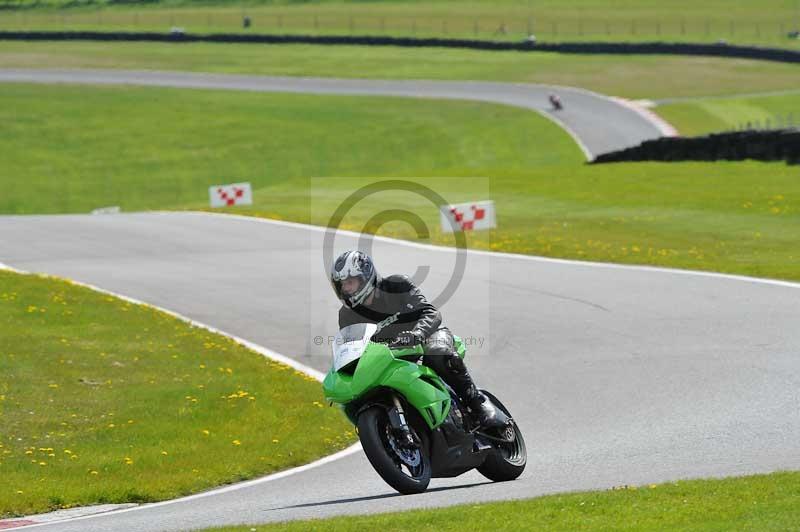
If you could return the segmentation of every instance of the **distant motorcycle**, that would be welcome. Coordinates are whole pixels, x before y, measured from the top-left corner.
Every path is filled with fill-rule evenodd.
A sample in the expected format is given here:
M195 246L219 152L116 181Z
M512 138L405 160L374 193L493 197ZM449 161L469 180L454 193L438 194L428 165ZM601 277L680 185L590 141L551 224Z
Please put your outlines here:
M561 100L559 96L555 94L550 94L548 98L551 105L554 111L559 111L563 109L563 105Z
M516 479L524 470L527 458L525 443L521 432L507 408L493 395L483 390L484 395L494 404L503 423L501 427L484 430L473 421L467 407L433 370L415 362L423 353L422 346L393 349L384 344L370 341L378 329L376 324L361 323L348 326L339 331L333 346L333 364L322 384L326 400L339 404L350 421L356 426L363 449L374 469L394 489L404 494L425 492L432 477L455 477L475 468L489 480L504 481ZM465 354L465 347L461 338L454 336L456 351L462 358Z

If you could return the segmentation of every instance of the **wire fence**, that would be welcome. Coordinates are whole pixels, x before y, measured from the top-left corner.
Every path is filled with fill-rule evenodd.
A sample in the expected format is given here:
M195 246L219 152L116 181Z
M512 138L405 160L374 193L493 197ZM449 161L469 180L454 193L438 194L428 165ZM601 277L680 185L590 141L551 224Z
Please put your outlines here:
M767 20L677 17L666 19L615 18L605 20L576 18L479 16L417 16L303 12L302 14L241 9L213 10L187 9L179 10L153 9L131 10L126 9L54 10L0 10L0 29L15 30L108 30L168 31L175 27L191 33L277 33L321 35L366 35L450 37L508 40L534 38L559 39L639 41L644 40L694 41L795 42L800 49L800 29L797 22L784 17Z
M784 115L774 115L771 117L760 119L756 119L740 122L729 131L762 131L788 129L796 129L800 128L800 113L788 113Z

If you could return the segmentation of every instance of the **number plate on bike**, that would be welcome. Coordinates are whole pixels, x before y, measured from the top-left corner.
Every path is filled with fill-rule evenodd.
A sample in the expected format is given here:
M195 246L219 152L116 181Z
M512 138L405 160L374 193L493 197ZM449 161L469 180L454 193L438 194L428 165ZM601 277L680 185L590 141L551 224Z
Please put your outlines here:
M360 358L369 343L372 336L377 330L377 325L373 324L362 323L348 326L340 330L335 339L332 349L334 370L337 371L354 361Z

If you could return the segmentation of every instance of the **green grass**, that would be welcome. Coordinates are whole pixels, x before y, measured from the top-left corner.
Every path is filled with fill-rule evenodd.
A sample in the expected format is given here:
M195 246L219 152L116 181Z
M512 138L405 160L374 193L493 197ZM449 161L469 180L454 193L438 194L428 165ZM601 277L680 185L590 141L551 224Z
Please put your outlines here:
M469 102L387 98L260 94L242 92L118 87L0 85L0 99L10 104L0 107L0 155L1 213L87 212L102 205L121 205L125 210L181 207L206 204L209 185L248 180L257 188L275 186L286 180L316 176L476 175L490 168L524 169L567 162L578 165L584 157L567 134L540 115L510 107ZM508 131L530 131L530 135L508 135ZM537 149L530 149L535 138Z
M748 127L761 128L779 127L787 125L800 126L800 91L781 95L715 98L677 101L658 106L656 112L676 127L681 134L689 136L734 129L740 129Z
M488 170L481 174L488 177L488 195L496 202L499 229L470 235L468 241L471 248L617 263L654 265L800 280L800 205L797 200L800 189L797 169L782 164L748 162L742 163L637 163L589 166L533 167L524 171ZM373 180L362 178L303 181L298 179L256 191L256 206L230 211L325 225L340 202L354 190ZM408 197L388 193L352 209L343 228L360 231L379 210L395 208L416 212L432 230L430 242L451 246L452 239L438 231L438 214L427 200L409 201ZM429 177L417 180L437 190L451 203L485 198L487 189L485 180ZM400 222L382 227L379 234L416 240L412 227Z
M800 472L782 472L771 474L716 480L694 480L639 487L545 496L537 498L507 502L474 504L364 516L340 517L322 520L309 520L284 523L208 529L217 532L246 532L253 529L262 532L324 531L339 532L367 530L402 531L406 530L448 532L496 530L503 531L533 530L584 531L642 531L665 530L720 531L728 530L795 531L800 520Z
M151 307L132 304L58 279L0 271L0 416L0 518L93 503L145 502L171 498L306 463L345 447L355 437L339 412L323 407L320 383L284 365L268 360L226 338L189 325Z
M208 185L251 180L255 189L255 206L231 211L317 224L327 224L329 214L349 192L377 178L412 177L437 188L450 202L480 199L488 193L498 206L499 229L472 235L472 247L557 257L709 270L799 280L800 186L796 168L779 163L638 163L590 166L583 164L581 153L566 134L541 116L507 107L474 103L404 99L262 94L141 88L107 88L3 85L0 94L6 104L0 112L1 158L0 182L5 190L0 212L84 212L103 205L121 205L123 210L206 208ZM371 205L401 207L418 213L432 228L438 227L437 213L426 200L410 201L390 195ZM375 212L361 206L346 219L347 228L360 229ZM409 227L397 222L381 228L382 233L403 238L415 238ZM449 240L434 229L431 241L448 245Z
M800 14L792 0L737 1L711 0L701 3L679 0L666 3L655 0L583 0L565 3L557 0L455 1L400 1L344 2L340 1L274 2L263 0L242 3L217 0L197 2L177 0L109 7L110 2L101 0L88 7L65 9L60 7L89 3L73 0L5 1L4 6L44 6L33 9L10 9L0 13L0 28L39 29L165 30L176 24L194 32L242 32L241 18L246 12L254 21L249 33L361 34L440 36L517 40L531 32L545 40L620 40L627 41L656 40L712 42L721 39L739 43L756 43L792 47L800 47L800 42L786 38L787 32L799 25Z
M570 85L631 98L665 98L735 94L794 89L800 85L800 68L795 65L738 59L670 56L626 56L474 51L447 49L410 49L390 47L321 46L299 45L243 45L200 43L184 44L146 43L41 42L0 42L0 68L119 68L278 75L394 79L445 79L525 82Z

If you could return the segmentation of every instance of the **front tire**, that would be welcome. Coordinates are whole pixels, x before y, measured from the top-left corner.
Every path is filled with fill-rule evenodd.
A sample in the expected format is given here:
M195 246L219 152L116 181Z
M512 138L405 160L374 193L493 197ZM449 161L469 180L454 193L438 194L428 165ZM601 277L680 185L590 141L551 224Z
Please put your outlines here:
M490 480L498 482L514 480L520 476L524 470L527 462L527 453L525 443L521 431L512 418L511 426L507 430L513 431L514 437L513 441L506 443L492 441L494 450L490 452L482 465L476 469L483 475ZM496 397L482 389L484 394L495 406L501 410L511 419L512 415Z
M379 406L375 406L366 410L359 415L357 426L360 440L365 453L372 466L384 480L389 485L401 494L410 494L421 493L427 489L431 476L431 466L427 441L427 434L410 426L411 430L421 442L420 448L414 451L402 451L394 440L388 415L385 409Z

